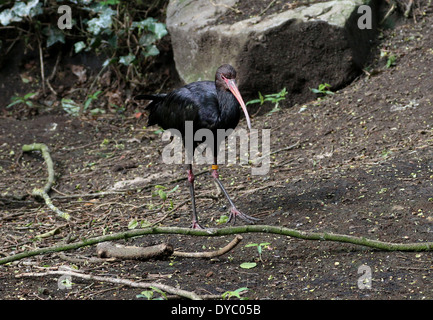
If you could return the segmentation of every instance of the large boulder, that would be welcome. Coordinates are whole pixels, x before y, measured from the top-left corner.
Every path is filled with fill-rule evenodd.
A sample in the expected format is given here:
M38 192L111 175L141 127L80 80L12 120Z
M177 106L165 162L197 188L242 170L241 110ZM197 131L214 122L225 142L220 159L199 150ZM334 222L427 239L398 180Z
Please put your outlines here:
M238 84L243 95L250 97L257 96L257 92L268 93L275 93L286 87L289 92L288 99L290 103L301 102L314 96L309 89L325 82L331 84L333 89L341 88L355 78L366 61L375 36L378 17L377 8L379 0L338 0L314 3L308 6L303 6L266 16L258 16L230 24L220 23L221 19L239 0L170 0L167 10L167 27L171 35L176 67L181 79L186 83L201 80L212 80L216 69L223 63L231 63L238 71ZM372 28L359 29L357 21L363 16L357 12L358 7L364 4L370 5L372 15Z

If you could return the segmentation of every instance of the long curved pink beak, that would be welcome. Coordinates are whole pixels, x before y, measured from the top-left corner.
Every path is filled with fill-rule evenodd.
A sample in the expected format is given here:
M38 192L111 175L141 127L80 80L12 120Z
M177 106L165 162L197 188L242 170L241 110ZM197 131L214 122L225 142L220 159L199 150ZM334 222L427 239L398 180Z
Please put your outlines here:
M250 119L246 106L240 93L233 79L230 79L224 78L224 80L227 84L229 89L236 98L240 104L245 116L249 130L251 130L251 123Z

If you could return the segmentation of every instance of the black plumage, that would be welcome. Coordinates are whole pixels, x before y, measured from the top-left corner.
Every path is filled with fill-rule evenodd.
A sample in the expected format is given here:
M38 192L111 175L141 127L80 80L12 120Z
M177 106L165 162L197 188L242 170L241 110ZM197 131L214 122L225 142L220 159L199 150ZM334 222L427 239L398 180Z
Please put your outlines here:
M237 210L220 181L218 175L216 162L218 146L217 143L217 129L233 129L238 125L240 118L240 108L244 111L249 129L251 129L250 119L244 102L235 83L236 71L231 65L225 64L217 69L215 77L215 81L200 81L188 84L167 94L146 94L135 97L135 99L153 100L146 108L149 112L148 122L148 126L154 125L158 125L164 129L176 129L181 133L183 142L185 142L185 121L192 121L194 134L199 129L210 129L214 135L215 144L212 148L214 152L214 164L212 167L212 175L231 205L231 211L229 221L234 218L238 217L248 222L252 222L257 219L244 214ZM190 184L193 211L192 216L192 228L201 228L198 222L195 206L194 185L194 177L191 164L189 165L188 172L188 180ZM195 140L193 145L194 149L201 143Z

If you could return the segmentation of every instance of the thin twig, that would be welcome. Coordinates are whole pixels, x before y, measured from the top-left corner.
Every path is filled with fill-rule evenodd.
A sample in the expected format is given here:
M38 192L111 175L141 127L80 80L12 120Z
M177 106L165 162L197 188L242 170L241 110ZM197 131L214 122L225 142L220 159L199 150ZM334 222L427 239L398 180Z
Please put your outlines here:
M271 1L267 7L261 12L260 11L259 16L263 15L276 1L277 0L272 0L274 1Z
M46 271L48 272L34 273L24 273L16 275L17 278L26 277L44 277L48 275L63 275L80 278L84 279L117 284L126 285L131 287L147 289L152 288L156 288L171 294L173 294L190 299L195 300L203 300L196 293L180 289L170 286L162 284L155 282L150 282L146 283L142 282L137 282L130 280L118 278L106 277L99 276L81 273L73 271Z
M59 94L53 89L53 88L50 83L50 82L54 77L60 60L61 54L61 52L59 52L57 56L55 64L52 71L50 75L46 80L47 85L51 92L56 96Z
M42 88L43 94L45 94L45 83L44 66L43 53L42 49L41 42L39 35L37 35L37 40L39 49L40 67L41 76Z

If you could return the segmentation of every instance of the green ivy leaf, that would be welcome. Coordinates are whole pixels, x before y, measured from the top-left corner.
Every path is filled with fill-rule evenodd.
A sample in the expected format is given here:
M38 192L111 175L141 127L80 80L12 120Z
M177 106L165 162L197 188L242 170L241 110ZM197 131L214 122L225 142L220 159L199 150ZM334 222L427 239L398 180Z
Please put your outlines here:
M103 6L101 9L99 16L88 21L87 24L88 25L87 30L94 35L97 35L101 33L101 31L104 31L108 33L111 33L112 20L112 16L118 13L107 6Z
M140 37L139 42L140 46L147 47L145 46L152 45L155 41L156 39L154 34L149 33L145 33Z
M74 44L74 49L75 53L78 53L83 50L86 46L86 45L83 41L79 41Z
M13 22L17 22L22 21L23 17L27 16L32 17L38 15L42 13L42 4L37 0L32 0L27 3L20 1L16 1L11 9L6 9L0 13L0 23L5 26Z
M50 25L42 30L42 32L47 38L47 47L49 47L58 42L65 43L65 38L64 34L59 28L55 27L53 27Z
M165 36L168 32L164 23L160 23L156 22L158 23L154 23L149 26L149 30L153 32L156 36L158 40Z
M70 99L63 98L61 101L61 103L63 110L70 114L74 116L76 116L79 114L80 106L79 104Z
M129 66L136 58L137 57L133 54L131 53L126 56L120 56L119 61L119 63L124 64L122 65Z
M146 52L144 52L144 56L154 56L158 55L160 51L158 49L155 45L151 45L146 47Z

